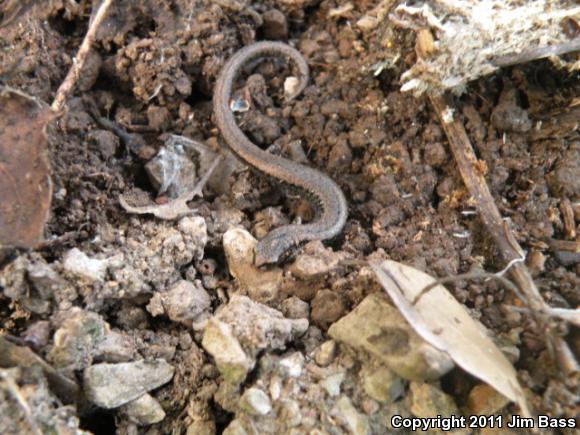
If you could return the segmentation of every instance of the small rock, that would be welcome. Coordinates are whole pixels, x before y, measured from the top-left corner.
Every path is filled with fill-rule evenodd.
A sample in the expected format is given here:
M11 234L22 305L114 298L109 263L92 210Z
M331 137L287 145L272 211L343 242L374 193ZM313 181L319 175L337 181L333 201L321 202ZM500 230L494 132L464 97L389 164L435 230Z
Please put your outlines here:
M512 88L506 88L500 96L500 100L498 104L493 110L491 116L492 124L497 128L502 131L526 132L530 130L532 126L531 120L529 118L527 111L518 106L516 102L516 89Z
M329 376L320 382L320 384L328 394L331 398L339 395L342 382L343 382L345 377L345 373L337 373Z
M254 435L254 432L248 432L245 428L242 422L238 419L233 419L223 432L222 435Z
M390 305L385 295L378 293L373 293L365 298L354 310L331 326L328 331L329 335L334 339L345 343L355 348L365 350L375 356L383 363L401 377L410 380L424 380L437 379L449 371L454 365L451 359L444 353L438 350L420 338L410 326L396 308Z
M449 417L453 415L460 415L460 411L451 397L432 385L425 383L411 382L409 392L407 398L409 411L415 416L422 418L436 417L440 415L444 417Z
M145 169L151 183L158 194L165 194L171 198L176 198L182 194L190 190L195 186L197 173L195 165L187 155L177 146L166 146L160 149L156 156L145 165Z
M65 271L71 274L87 280L91 282L104 282L108 266L108 260L94 259L90 258L77 248L73 248L64 255L64 261L63 266Z
M352 162L353 157L352 152L345 140L339 140L332 148L329 155L327 165L329 169L334 171L340 169L345 169L349 168Z
M175 369L164 360L159 359L151 361L139 361L126 363L112 364L105 363L92 366L84 370L84 388L88 400L105 409L114 409L138 398L147 392L167 383L172 379Z
M210 307L211 299L206 290L202 287L201 282L197 280L193 283L183 280L177 283L168 291L161 294L162 303L165 311L171 320L177 322L184 322L193 319Z
M283 270L277 267L264 271L260 270L254 266L254 249L257 243L250 233L243 229L235 228L225 232L223 239L223 244L230 273L247 292L252 299L263 302L271 301L277 297L282 281Z
M320 366L325 367L331 364L334 360L336 356L337 346L335 341L331 340L328 340L322 344L315 354L315 362Z
M285 317L292 319L308 318L309 316L310 307L308 303L294 296L292 296L284 300L281 305L282 312L283 312Z
M47 358L56 368L77 370L85 368L91 365L96 348L102 341L108 328L108 324L96 313L84 311L77 308L72 310L68 317L57 330L54 335L54 345L48 354Z
M243 394L240 401L240 407L249 413L253 415L266 415L271 411L272 407L270 400L268 396L265 392L260 389L255 387L251 387L246 390Z
M116 153L120 145L120 140L118 136L107 130L94 130L89 132L87 138L92 145L101 155L105 159L109 159L113 157Z
M150 394L145 394L140 397L126 404L120 409L121 413L126 415L129 419L131 421L139 426L145 426L157 423L163 420L166 414L160 404Z
M222 375L230 382L235 383L241 382L255 363L255 358L260 351L267 350L284 349L287 342L292 340L302 335L308 327L308 319L286 319L279 311L253 301L248 297L240 295L234 295L226 306L221 309L208 323L202 342L203 347L214 357Z
M23 338L26 343L36 350L43 348L48 342L50 334L50 322L41 320L36 322L35 322L28 327L25 332Z
M321 241L312 241L305 245L301 254L299 254L294 262L290 267L291 273L298 278L306 280L322 276L337 268L340 262L345 259L346 253L337 253L328 248L324 247Z
M171 117L169 110L165 107L161 107L153 105L149 105L147 109L147 116L149 127L155 130L160 131L164 131L168 129L170 123Z
M287 376L297 378L301 376L304 365L305 360L303 354L299 352L295 352L290 355L286 357L279 360L279 365L283 370Z
M212 317L207 324L202 341L202 345L207 352L214 357L217 366L224 379L228 382L233 384L237 384L242 382L251 368L253 368L255 361L246 355L240 344L232 332L232 328L227 324Z
M384 404L388 404L393 402L403 395L404 391L404 381L392 371L385 367L379 367L373 370L369 370L364 374L363 383L363 387L366 393L373 399Z
M216 426L214 420L200 420L195 421L187 428L186 435L216 435Z
M262 28L263 33L265 38L273 40L282 39L286 39L288 35L288 24L285 15L280 11L276 9L270 9L262 14L263 23Z
M39 294L42 299L50 299L62 288L67 285L66 281L49 265L41 261L37 261L30 264L27 268L27 273L28 279Z
M311 317L313 322L322 328L325 329L331 324L343 316L346 308L341 296L330 290L321 290L316 295L311 304L312 306L312 310Z
M208 240L208 235L206 222L204 218L200 216L185 216L178 223L178 228L185 238L185 239L193 253L193 258L199 261L204 257L204 250Z
M467 407L469 415L487 415L498 414L503 408L509 404L510 400L498 392L487 384L478 384L469 393L467 400Z
M132 361L136 353L136 346L133 338L124 333L116 331L108 331L105 335L103 339L96 347L93 355L106 362L115 363Z
M331 411L331 415L342 421L348 428L350 432L355 435L371 435L368 419L355 408L349 398L345 396L341 396L339 400L336 402L335 406Z
M280 417L281 421L289 427L295 427L301 424L302 419L302 415L299 403L297 401L289 399L282 399L281 402Z

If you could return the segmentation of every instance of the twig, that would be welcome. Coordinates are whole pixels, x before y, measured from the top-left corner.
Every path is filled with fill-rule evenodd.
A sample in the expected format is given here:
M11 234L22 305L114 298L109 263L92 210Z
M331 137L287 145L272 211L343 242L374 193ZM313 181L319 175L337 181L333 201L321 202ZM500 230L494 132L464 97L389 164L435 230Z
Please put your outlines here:
M66 100L71 93L79 77L79 75L87 59L95 39L96 32L106 15L108 9L113 0L103 0L92 21L76 56L73 60L73 64L64 80L57 91L55 98L51 106L52 110L59 113L62 109Z
M534 60L553 56L557 56L576 51L580 51L580 36L572 40L562 43L549 46L539 47L518 53L512 53L496 57L491 59L491 64L498 67L503 67L528 62Z
M441 121L444 130L449 140L449 145L463 180L470 194L474 198L478 212L486 230L497 246L503 261L507 264L521 257L523 251L513 236L509 226L505 225L492 197L475 153L462 123L454 117L455 107L449 95L431 97L432 104ZM523 262L515 262L510 270L510 276L524 295L538 323L539 330L545 330L547 346L560 362L566 374L571 374L568 370L574 367L578 370L577 362L568 358L572 354L566 342L556 334L552 328L547 328L549 307L543 299L536 286L527 268Z

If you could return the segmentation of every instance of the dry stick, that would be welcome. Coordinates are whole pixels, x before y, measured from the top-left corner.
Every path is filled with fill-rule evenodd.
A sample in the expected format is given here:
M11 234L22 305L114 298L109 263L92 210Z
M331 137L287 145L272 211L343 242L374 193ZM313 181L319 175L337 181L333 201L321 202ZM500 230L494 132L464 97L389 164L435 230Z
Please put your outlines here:
M66 100L73 90L82 69L90 52L93 43L95 39L96 32L106 15L108 9L113 0L103 0L92 21L76 56L73 60L73 64L64 80L57 91L55 98L50 108L56 112L60 112L62 109Z
M449 145L463 180L470 194L474 198L479 215L487 231L499 249L502 259L507 264L521 257L522 250L503 220L489 190L479 163L462 122L458 121L454 115L456 111L452 100L448 95L431 97L431 101L440 119L449 141ZM565 373L570 375L579 371L578 365L566 342L560 337L556 335L552 328L546 328L548 320L547 314L550 309L541 296L527 268L523 262L515 262L509 272L513 280L525 296L538 322L539 330L546 330L547 338L546 343L548 347L557 357Z
M520 53L512 53L496 57L491 59L491 64L498 67L508 66L548 57L553 56L558 56L576 51L580 51L580 36L572 40L549 46L539 47L527 50Z

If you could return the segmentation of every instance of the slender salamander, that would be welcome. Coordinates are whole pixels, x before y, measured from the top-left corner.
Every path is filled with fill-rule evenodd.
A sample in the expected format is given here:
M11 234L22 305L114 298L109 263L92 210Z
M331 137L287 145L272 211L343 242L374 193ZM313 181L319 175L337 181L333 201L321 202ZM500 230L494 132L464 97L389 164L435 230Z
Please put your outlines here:
M213 105L215 120L224 140L233 153L243 162L261 174L274 179L286 185L304 191L315 205L318 217L313 223L299 225L287 225L274 229L259 241L255 249L255 262L257 266L280 262L289 249L305 241L320 239L330 239L340 234L346 222L348 209L345 197L339 186L329 177L314 169L266 152L250 141L237 124L230 107L230 102L233 84L243 70L249 63L264 57L279 57L291 62L298 72L299 85L293 94L286 97L287 102L300 94L308 82L309 69L305 60L297 50L283 43L264 40L242 48L229 59L221 71L214 88Z

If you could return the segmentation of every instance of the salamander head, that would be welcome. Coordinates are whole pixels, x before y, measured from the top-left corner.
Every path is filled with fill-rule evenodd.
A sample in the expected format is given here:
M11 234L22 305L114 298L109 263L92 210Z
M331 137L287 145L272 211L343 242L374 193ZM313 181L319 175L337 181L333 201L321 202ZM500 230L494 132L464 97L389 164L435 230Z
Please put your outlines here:
M258 242L255 248L255 253L254 264L258 267L268 264L277 264L289 257L291 248L296 245L291 236L290 238L284 227L282 227L272 231L265 237Z

